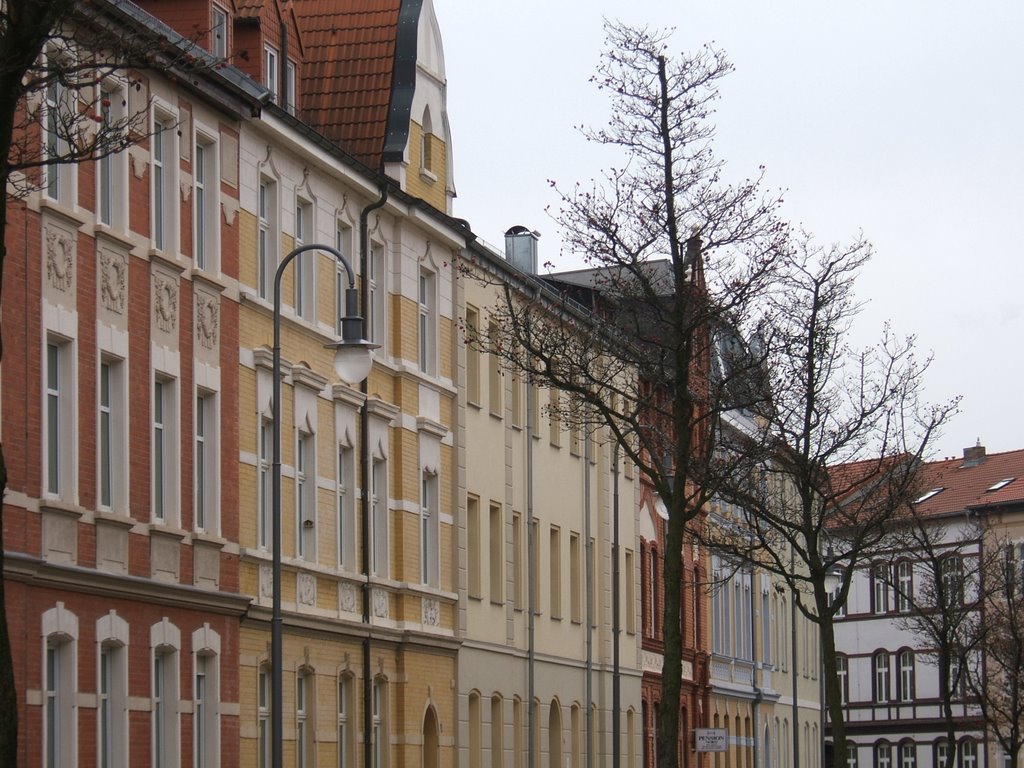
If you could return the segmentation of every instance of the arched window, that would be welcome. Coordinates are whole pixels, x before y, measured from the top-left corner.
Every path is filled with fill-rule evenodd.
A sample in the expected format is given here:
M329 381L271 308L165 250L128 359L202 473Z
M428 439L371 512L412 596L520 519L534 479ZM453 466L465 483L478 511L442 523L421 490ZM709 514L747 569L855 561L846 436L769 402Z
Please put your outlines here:
M354 747L353 729L355 724L354 717L353 693L354 685L351 675L343 673L338 676L337 683L337 711L338 731L337 738L338 768L346 768L355 764L353 751Z
M557 699L553 699L549 706L548 739L548 764L551 766L564 766L562 741L563 737L562 730L562 724L560 706Z
M435 710L433 706L428 706L424 718L422 733L422 768L439 768L439 728ZM495 767L500 767L501 763L494 763Z
M874 699L875 703L885 703L889 701L890 681L890 662L888 653L884 651L879 651L874 656L872 661L873 669Z
M892 768L892 753L891 744L886 741L879 741L874 748L874 768Z
M195 768L209 768L219 764L220 746L220 666L220 635L205 622L204 626L192 633L193 667L193 732Z
M385 768L388 764L389 728L387 679L378 676L373 682L372 699L372 745L373 763L372 768Z
M898 659L899 672L898 685L898 694L900 702L908 702L913 700L915 688L915 658L913 650L908 649L904 649L899 652Z
M295 733L296 761L299 768L308 768L315 765L315 733L316 727L315 704L316 699L315 682L315 673L307 667L302 667L296 676L295 711L296 732Z
M77 692L76 648L78 636L78 619L59 601L56 606L45 612L42 619L43 640L45 645L45 661L43 667L43 764L47 766L72 765L77 743L77 721L75 700Z
M873 599L873 604L872 609L874 614L882 614L887 613L890 609L890 599L889 595L890 589L890 578L888 565L884 563L879 563L872 567Z
M899 768L917 768L916 744L908 740L900 743L899 748Z
M470 768L480 768L482 764L481 714L480 709L480 695L474 691L469 694L468 703L468 723L469 731L468 735L469 763Z
M502 768L504 761L504 741L503 737L504 727L503 700L500 694L494 694L491 699L490 726L491 735L490 748L491 764L492 768Z
M978 768L978 755L977 742L972 738L966 737L960 741L960 762L961 768Z
M941 581L946 605L950 607L958 607L962 605L964 600L964 584L962 559L957 554L951 554L943 558L940 564Z
M844 705L848 704L850 699L849 694L849 664L848 659L845 655L837 654L836 659L836 670L839 681L840 695L840 702Z
M96 640L98 647L97 686L97 743L98 765L102 768L121 768L127 765L128 746L127 665L129 630L128 623L112 610L96 622Z
M913 563L907 560L903 560L898 563L897 568L897 591L896 595L897 611L901 613L906 613L911 611L914 599Z

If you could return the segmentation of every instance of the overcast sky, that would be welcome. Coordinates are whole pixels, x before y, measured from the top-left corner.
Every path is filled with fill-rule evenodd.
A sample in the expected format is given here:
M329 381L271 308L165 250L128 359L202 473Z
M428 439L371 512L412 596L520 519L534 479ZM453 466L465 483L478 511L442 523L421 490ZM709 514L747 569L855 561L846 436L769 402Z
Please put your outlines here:
M541 231L540 258L566 270L580 264L560 251L557 228L544 209L556 202L546 179L566 185L595 176L608 161L586 145L573 126L601 124L607 114L607 101L588 82L603 43L602 17L675 28L671 51L688 51L710 41L727 52L737 70L723 82L717 113L717 151L734 177L743 179L765 164L768 186L785 190L784 216L814 232L822 242L847 241L861 231L875 246L875 255L859 283L858 296L869 302L856 327L859 345L870 342L887 319L899 334L916 334L920 351L935 354L926 389L931 401L963 395L961 411L937 443L936 456L955 456L978 439L992 452L1024 448L1022 401L1024 377L1023 247L1018 224L1024 219L1024 4L1015 0L971 2L821 2L701 0L514 0L434 0L445 48L456 189L455 215L468 219L477 235L499 246L509 225L520 224Z

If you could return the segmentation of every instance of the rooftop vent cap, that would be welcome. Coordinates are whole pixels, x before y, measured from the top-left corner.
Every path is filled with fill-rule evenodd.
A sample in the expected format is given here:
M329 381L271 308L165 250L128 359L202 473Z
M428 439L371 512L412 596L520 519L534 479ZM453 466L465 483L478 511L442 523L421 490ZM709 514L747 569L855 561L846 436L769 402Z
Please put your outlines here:
M538 259L538 252L537 243L541 234L520 225L516 225L508 229L505 233L505 259L522 271L532 275L537 275Z

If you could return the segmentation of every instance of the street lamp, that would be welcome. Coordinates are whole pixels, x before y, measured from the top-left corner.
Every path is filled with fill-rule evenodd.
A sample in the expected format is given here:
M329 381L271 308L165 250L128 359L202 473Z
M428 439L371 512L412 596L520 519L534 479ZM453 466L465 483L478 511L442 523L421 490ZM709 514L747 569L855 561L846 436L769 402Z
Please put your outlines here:
M272 508L273 541L272 552L271 698L271 720L272 768L283 768L282 644L281 573L281 392L280 359L281 283L284 270L294 258L307 251L323 251L331 254L345 269L348 279L348 287L345 293L345 316L341 317L342 339L326 346L335 350L334 367L339 377L348 384L356 384L366 379L372 365L372 350L377 346L363 338L363 319L358 310L358 297L353 269L345 257L336 249L325 245L311 244L298 247L286 255L277 268L274 281L273 333L273 386L272 409L273 443Z

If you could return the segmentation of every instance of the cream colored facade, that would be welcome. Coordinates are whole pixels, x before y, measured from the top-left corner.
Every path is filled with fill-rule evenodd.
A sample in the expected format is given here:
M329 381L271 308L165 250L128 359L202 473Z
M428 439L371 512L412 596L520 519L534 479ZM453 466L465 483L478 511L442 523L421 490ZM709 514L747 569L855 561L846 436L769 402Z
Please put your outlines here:
M552 421L543 406L558 393L543 388L530 393L523 379L503 369L496 358L464 344L460 346L462 419L459 474L465 494L460 503L459 627L463 639L458 661L460 765L603 766L612 764L613 629L612 624L612 523L614 499L610 444L599 429L592 439ZM640 765L641 745L639 637L636 633L637 581L625 571L636 562L638 483L622 469L619 478L620 593L621 766ZM490 333L488 308L502 299L503 281L521 287L525 276L493 253L477 247L468 263L471 273L461 282L460 313L467 333ZM532 631L530 625L531 583L534 611Z
M330 352L322 346L336 339L338 265L325 253L303 253L287 268L282 281L282 522L284 637L284 731L286 763L318 765L337 765L342 750L350 762L363 758L363 642L369 643L375 749L382 749L382 765L454 765L456 617L454 429L456 402L453 350L454 260L462 236L409 206L409 198L393 199L369 217L371 335L379 347L365 392L334 381ZM297 245L318 242L338 247L360 272L359 216L380 195L370 181L347 172L345 166L291 131L286 123L268 116L242 130L239 229L241 240L240 395L241 587L254 601L241 633L241 747L243 764L256 765L267 741L269 706L267 670L271 597L269 479L272 378L272 293L269 270L260 276L260 261L274 265ZM361 499L369 491L369 622L363 622ZM360 482L362 434L360 410L366 399L369 490Z

